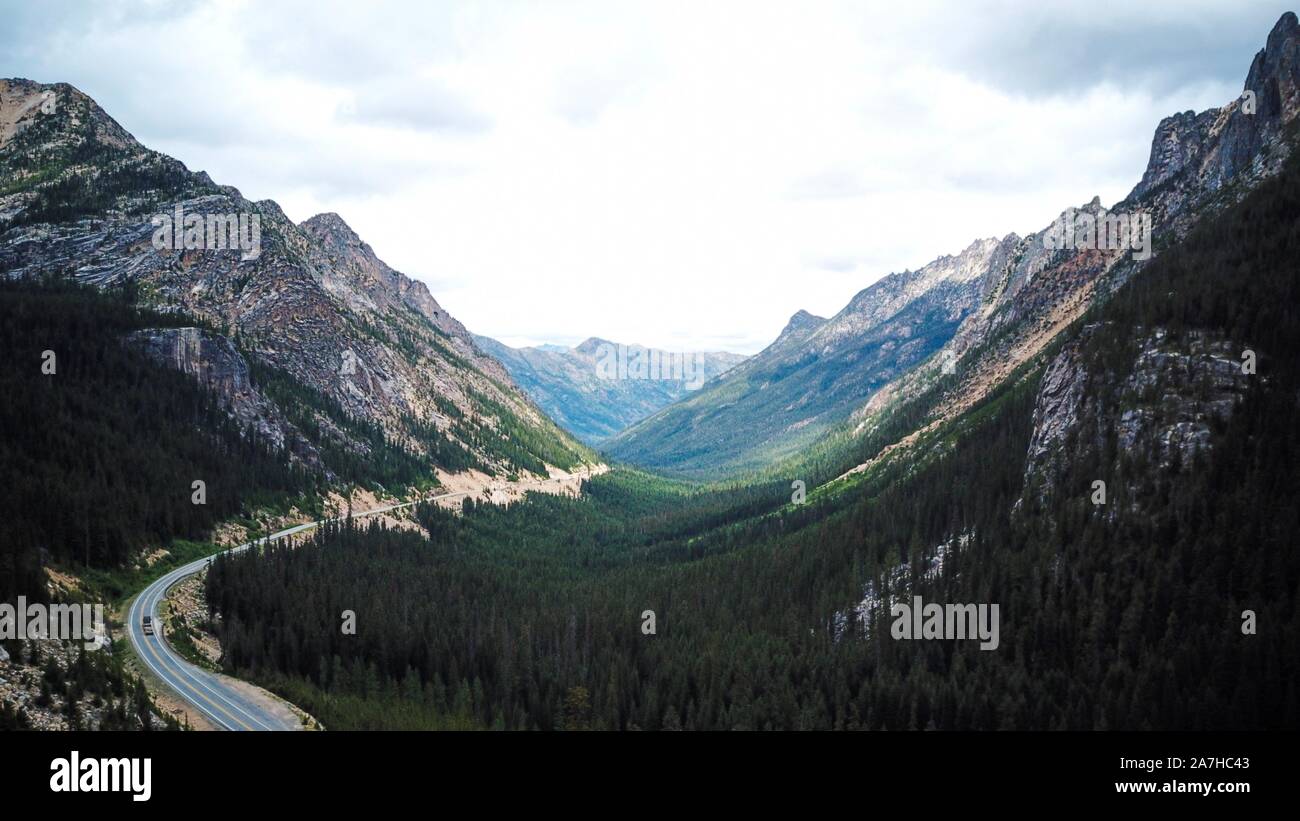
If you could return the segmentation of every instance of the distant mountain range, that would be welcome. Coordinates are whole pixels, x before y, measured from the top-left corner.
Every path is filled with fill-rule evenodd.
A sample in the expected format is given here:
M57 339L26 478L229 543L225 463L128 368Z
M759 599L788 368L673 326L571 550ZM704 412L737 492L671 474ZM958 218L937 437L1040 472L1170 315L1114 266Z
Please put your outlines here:
M476 344L503 364L514 380L551 418L583 441L595 446L654 412L689 395L745 360L746 356L724 352L672 352L590 338L572 349L552 344L515 349L485 336L474 336Z

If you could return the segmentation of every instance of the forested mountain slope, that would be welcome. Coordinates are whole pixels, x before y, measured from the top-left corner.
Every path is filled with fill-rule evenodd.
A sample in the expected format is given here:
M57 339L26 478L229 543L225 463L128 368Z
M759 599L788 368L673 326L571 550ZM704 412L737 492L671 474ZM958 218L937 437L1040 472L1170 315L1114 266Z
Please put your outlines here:
M753 470L808 447L857 409L868 396L936 353L980 304L990 279L1006 265L1017 238L979 240L957 255L941 257L917 271L894 274L857 294L837 315L824 321L800 311L774 343L714 382L614 437L606 446L614 457L658 470L694 476L712 476L721 471Z
M161 335L187 318L139 309L126 296L67 283L0 280L0 393L0 471L7 489L0 501L0 600L12 601L19 594L39 601L47 596L46 564L84 570L121 566L177 538L203 539L218 521L298 497L319 489L324 477L286 459L273 443L244 428L221 407L219 397L195 380L160 363L127 339L144 328ZM194 504L195 481L204 482L205 503Z

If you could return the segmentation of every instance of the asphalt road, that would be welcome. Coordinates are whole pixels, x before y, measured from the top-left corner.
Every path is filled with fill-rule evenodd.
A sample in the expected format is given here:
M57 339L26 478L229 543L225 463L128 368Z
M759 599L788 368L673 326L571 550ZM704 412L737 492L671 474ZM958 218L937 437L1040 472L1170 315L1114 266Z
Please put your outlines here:
M219 727L228 730L300 730L300 722L292 716L283 716L271 708L267 698L248 685L238 686L235 679L202 669L184 660L166 641L159 611L160 604L171 587L204 569L210 559L204 558L175 569L146 587L134 600L129 608L127 628L131 643L143 663L160 680ZM232 548L227 552L239 552L270 541L299 533L336 519L327 519L294 526L249 543ZM352 515L357 518L379 514L414 505L414 501L381 507ZM155 630L154 635L145 635L142 621L145 614L151 615ZM466 492L437 495L420 501L465 496Z

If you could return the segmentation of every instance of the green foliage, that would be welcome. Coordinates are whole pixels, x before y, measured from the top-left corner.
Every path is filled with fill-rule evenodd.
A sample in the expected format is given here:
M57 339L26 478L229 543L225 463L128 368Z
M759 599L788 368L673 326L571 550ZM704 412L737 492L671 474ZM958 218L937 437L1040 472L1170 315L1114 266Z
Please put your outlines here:
M476 391L471 391L471 398L479 412L496 418L496 425L488 426L463 420L452 427L454 432L461 438L515 468L527 470L546 477L546 463L569 471L586 461L595 461L595 453L584 446L574 442L548 419L543 416L539 426L528 425L504 405ZM505 393L510 390L498 383L497 387Z
M189 173L179 161L136 146L120 146L102 141L97 134L97 116L92 113L89 101L61 94L59 115L37 117L0 151L0 196L27 191L33 195L30 203L6 223L0 223L0 229L40 223L60 223L112 212L145 213L157 203L215 192L219 189Z
M349 414L337 401L315 389L301 383L285 372L262 362L254 355L246 354L253 383L285 413L286 417L316 445L325 467L345 482L366 485L377 483L391 492L407 488L422 490L438 486L435 468L440 467L452 472L485 467L473 455L434 426L409 418L404 420L405 427L413 433L409 446L393 441L378 424ZM342 440L334 431L344 432L347 440ZM418 456L417 450L424 450L428 456Z
M6 491L0 495L0 600L18 595L45 596L41 565L48 562L83 568L121 568L144 547L165 545L175 538L204 539L215 523L252 507L272 505L315 488L316 480L293 468L253 435L244 435L192 378L154 362L122 341L125 334L140 328L178 325L184 318L141 311L119 297L59 281L37 282L0 280L0 415L0 472ZM207 504L198 506L190 501L194 480L206 482ZM42 374L43 351L55 352L56 374Z
M71 730L91 729L78 703L87 700L97 709L100 718L93 728L108 731L156 730L177 730L181 727L173 717L159 710L153 703L142 680L124 670L121 653L89 652L79 646L68 657L65 668L46 655L42 673L40 694L35 700L37 706L47 708L54 706L56 697L62 704L62 712ZM6 701L0 704L0 731L34 729L25 708ZM9 649L12 657L37 666L42 659L34 654L36 643L15 642Z

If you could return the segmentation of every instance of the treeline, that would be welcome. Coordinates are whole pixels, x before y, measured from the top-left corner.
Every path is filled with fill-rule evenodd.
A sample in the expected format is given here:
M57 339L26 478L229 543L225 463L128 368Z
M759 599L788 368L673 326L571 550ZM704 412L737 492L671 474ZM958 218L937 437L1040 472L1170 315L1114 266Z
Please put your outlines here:
M45 596L44 564L105 568L121 566L144 548L163 546L175 538L204 539L216 523L260 506L276 504L316 490L319 480L295 468L254 435L242 433L193 378L156 363L123 342L123 336L138 328L181 325L185 318L139 310L124 297L52 279L40 282L0 280L0 427L0 576L0 600ZM206 504L193 503L194 481L205 482Z

